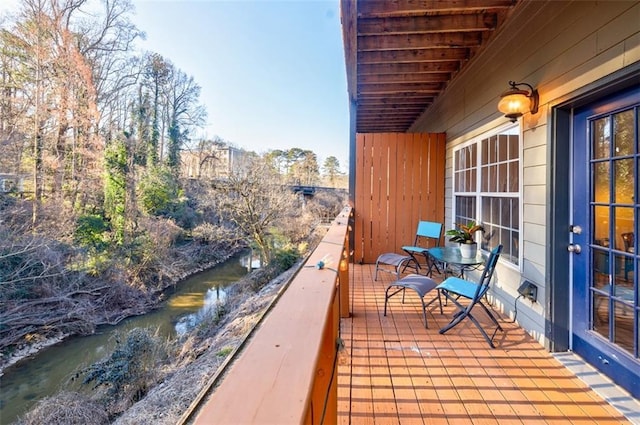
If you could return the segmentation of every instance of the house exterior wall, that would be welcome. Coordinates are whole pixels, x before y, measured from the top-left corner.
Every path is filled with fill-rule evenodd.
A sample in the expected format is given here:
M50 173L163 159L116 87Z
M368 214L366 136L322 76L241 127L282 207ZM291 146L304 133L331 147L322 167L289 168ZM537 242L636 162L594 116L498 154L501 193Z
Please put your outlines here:
M226 179L234 169L240 166L246 155L245 151L227 146L217 146L212 149L197 151L185 151L181 152L181 175L188 178L221 179Z
M548 185L552 107L592 89L612 74L625 69L637 69L640 58L640 1L535 1L520 4L504 27L491 43L470 62L436 101L416 122L410 130L416 132L443 132L447 133L445 176L445 229L452 226L452 194L453 152L456 147L476 137L501 126L509 121L496 110L500 94L507 89L509 81L526 82L539 90L541 107L536 115L527 114L520 119L521 141L521 235L523 257L519 268L500 265L497 271L498 278L494 287L495 304L506 312L513 312L518 285L526 278L538 285L538 300L545 300L550 286L546 280L548 193L554 189ZM533 303L519 299L517 320L541 343L545 343L545 321L548 313L543 302Z

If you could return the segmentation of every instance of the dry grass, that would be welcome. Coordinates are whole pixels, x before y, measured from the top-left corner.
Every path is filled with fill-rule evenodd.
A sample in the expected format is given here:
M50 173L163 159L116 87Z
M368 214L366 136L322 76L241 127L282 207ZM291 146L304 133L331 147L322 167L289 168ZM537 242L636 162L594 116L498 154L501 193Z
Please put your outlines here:
M228 353L240 345L248 333L258 322L284 283L288 281L295 271L295 267L278 277L256 294L246 296L233 311L217 331L211 332L201 331L202 339L191 339L182 351L175 370L170 373L164 382L154 388L139 402L134 405L114 422L120 425L154 425L169 424L174 425L197 397L198 393L204 388L227 358L220 353Z
M104 410L103 406L82 394L73 392L61 392L55 396L45 398L37 403L36 407L23 416L18 422L19 425L40 425L44 424L53 425L101 425L109 423L108 415Z

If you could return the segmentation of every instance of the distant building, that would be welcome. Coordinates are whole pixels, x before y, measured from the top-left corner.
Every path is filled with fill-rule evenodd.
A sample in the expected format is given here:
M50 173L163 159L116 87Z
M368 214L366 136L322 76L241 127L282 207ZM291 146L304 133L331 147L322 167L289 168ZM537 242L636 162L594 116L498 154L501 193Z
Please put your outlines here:
M21 193L24 191L24 176L19 175L15 174L4 173L0 173L0 193L18 192Z
M204 148L181 152L181 174L183 177L197 179L224 179L229 177L231 171L240 164L247 153L243 150L220 144L215 144Z

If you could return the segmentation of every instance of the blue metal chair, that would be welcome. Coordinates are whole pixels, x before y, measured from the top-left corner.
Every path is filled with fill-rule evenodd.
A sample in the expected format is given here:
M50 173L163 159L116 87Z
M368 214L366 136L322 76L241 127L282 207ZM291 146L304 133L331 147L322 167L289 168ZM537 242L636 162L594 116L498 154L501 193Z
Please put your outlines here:
M429 244L439 245L442 234L442 224L437 222L419 221L413 245L402 246L402 250L406 252L406 255L394 253L385 253L380 255L377 259L374 280L377 280L379 270L396 274L396 278L400 280L400 274L408 268L414 269L415 273L419 273L422 267L421 263L418 259L417 255L421 255L425 257L425 264L427 268L425 275L430 275L433 264L431 264L427 253ZM393 266L393 271L388 270L383 266Z
M439 331L441 335L454 327L467 318L479 329L485 339L493 349L495 347L493 340L497 331L502 329L497 320L486 305L482 301L489 288L494 271L503 247L500 245L492 250L481 276L477 283L457 277L450 277L446 279L440 284L436 286L441 314L442 312L442 304L441 295L445 296L447 300L450 300L458 309L454 315L453 319ZM484 310L488 316L496 326L491 338L471 312L476 305L480 305ZM469 302L465 305L460 301L465 299Z

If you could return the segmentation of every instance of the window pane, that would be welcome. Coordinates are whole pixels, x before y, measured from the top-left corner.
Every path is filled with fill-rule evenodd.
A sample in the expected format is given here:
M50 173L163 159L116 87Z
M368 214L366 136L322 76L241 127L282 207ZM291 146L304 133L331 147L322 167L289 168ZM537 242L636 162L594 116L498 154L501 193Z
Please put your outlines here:
M509 145L509 159L519 159L519 136L511 135L509 137L508 135Z
M470 157L471 161L470 166L474 168L477 168L478 164L477 163L477 146L478 145L474 144L470 146Z
M508 173L509 179L509 184L508 191L517 193L519 190L519 162L515 161L509 162L509 169Z
M481 165L486 165L489 161L489 153L488 155L489 148L489 144L485 141L484 140L481 144Z
M475 169L471 169L467 171L467 175L465 180L466 184L464 188L465 192L475 192L476 190L476 173Z
M508 149L507 136L503 135L499 135L501 136L498 136L497 144L498 154L498 160L499 162L503 162L507 160L508 158Z
M497 187L497 191L502 192L507 192L508 190L508 175L507 170L508 168L506 163L502 163L498 165L497 183L498 181Z
M499 223L508 228L510 227L512 210L511 209L511 199L507 198L501 198L500 205L501 218Z
M498 137L494 136L489 139L489 163L493 163L497 162L497 138Z
M487 191L490 192L496 192L498 183L497 180L497 166L492 164L489 168L488 186Z
M491 214L490 219L492 224L497 224L501 223L500 216L500 198L487 198L491 205Z
M482 166L481 171L481 186L480 191L485 192L489 191L489 167L487 166Z

